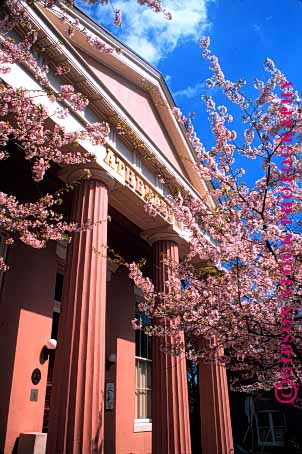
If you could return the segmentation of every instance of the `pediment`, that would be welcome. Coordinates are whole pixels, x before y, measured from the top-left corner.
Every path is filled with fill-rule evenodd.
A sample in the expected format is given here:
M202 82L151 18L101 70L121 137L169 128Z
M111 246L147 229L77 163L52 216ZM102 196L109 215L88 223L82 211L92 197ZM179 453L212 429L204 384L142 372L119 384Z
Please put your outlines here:
M174 117L172 110L175 104L161 73L150 65L112 35L105 29L94 22L87 16L77 9L70 10L70 15L78 20L94 38L117 50L112 53L100 52L85 37L86 35L79 30L67 38L65 32L65 25L60 19L60 15L54 11L39 7L48 18L54 28L58 31L61 41L62 52L72 65L72 71L75 83L79 83L88 90L95 102L100 104L95 108L103 114L118 118L123 122L128 125L136 138L144 143L152 156L157 156L160 168L165 167L172 180L178 183L196 197L201 196L210 205L215 206L216 202L208 197L207 183L201 179L195 167L196 163L193 151L185 136L185 130ZM101 108L105 105L105 111ZM111 122L116 125L116 121Z
M173 166L181 173L183 177L188 178L182 163L178 156L172 141L168 134L164 124L161 120L150 94L144 88L144 82L141 80L141 86L139 86L99 61L89 55L81 49L77 50L98 79L106 86L115 100L119 102L123 108L127 113L143 131L147 135L149 139Z

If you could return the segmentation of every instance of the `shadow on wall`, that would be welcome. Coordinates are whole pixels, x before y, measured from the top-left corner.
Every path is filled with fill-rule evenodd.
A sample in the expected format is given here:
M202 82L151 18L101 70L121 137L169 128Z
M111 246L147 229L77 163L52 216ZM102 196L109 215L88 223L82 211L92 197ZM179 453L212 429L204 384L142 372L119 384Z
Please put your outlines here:
M12 452L12 454L18 454L19 439L21 438L18 437L15 442ZM4 454L5 453L1 451L0 454Z
M100 434L102 430L103 424L104 424L102 416L102 408L101 411L99 413L99 420L97 429L95 437L92 440L92 453L98 454L98 453L102 452L103 446L103 439L100 439ZM102 398L103 396L102 403L104 400L104 394L102 391Z

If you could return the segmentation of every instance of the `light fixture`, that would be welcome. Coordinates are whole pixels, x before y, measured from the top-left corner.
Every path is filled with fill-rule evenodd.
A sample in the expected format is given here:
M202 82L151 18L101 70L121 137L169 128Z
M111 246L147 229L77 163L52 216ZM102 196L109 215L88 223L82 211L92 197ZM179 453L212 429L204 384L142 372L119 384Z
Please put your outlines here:
M57 340L55 339L50 338L50 340L49 338L46 344L47 349L50 350L55 350L57 346Z
M57 346L57 340L55 339L49 338L46 343L42 348L40 354L40 362L41 364L45 363L48 359L50 354L51 354L51 351L55 350Z
M115 353L111 353L108 357L108 361L112 363L116 363L116 355Z
M108 371L112 365L114 365L116 362L116 354L114 353L110 353L106 359L106 370Z

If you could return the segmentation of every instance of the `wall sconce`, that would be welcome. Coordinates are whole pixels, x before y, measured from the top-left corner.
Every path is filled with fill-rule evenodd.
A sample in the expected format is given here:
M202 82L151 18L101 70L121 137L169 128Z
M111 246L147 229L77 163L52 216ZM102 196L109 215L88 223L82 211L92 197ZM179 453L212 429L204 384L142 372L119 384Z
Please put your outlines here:
M116 363L116 355L115 353L111 353L106 359L106 369L107 371L111 368L110 367Z
M40 363L42 364L46 361L48 360L49 356L51 351L55 350L57 346L57 340L55 339L48 339L48 340L44 346L43 347L40 354Z
M55 339L48 339L47 343L46 344L46 348L49 350L55 350L57 346L57 340Z

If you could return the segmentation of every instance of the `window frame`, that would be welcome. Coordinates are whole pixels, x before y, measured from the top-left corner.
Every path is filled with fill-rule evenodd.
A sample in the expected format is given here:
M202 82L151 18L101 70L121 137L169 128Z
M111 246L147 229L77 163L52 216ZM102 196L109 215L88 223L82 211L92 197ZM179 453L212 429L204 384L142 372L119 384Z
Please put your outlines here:
M146 362L151 364L151 375L152 373L152 359L141 356L136 355L137 347L137 338L135 338L135 411L134 428L134 432L145 432L152 431L152 418L137 418L138 390L147 390L146 397L148 392L150 392L152 400L152 381L150 388L138 388L137 377L137 361ZM135 288L135 299L136 297L135 304L136 308L135 309L135 317L137 318L142 315L137 309L137 305L142 302L143 299L139 289ZM142 348L139 349L141 354ZM152 349L151 351L151 358L152 358ZM141 342L142 337L140 337Z
M284 447L284 440L280 441L276 441L276 429L283 429L283 433L287 432L286 431L286 422L284 414L280 410L274 409L276 410L260 410L256 412L256 425L258 445L263 446ZM263 414L268 414L269 426L259 426L258 417L260 413ZM263 441L263 437L260 437L260 429L266 429L266 428L270 430L266 433L271 433L271 441ZM273 417L273 413L281 413L283 420L283 425L274 425Z
M136 401L136 405L135 412L137 408L137 406L138 392L142 391L146 391L146 396L150 393L152 399L152 385L149 389L148 387L140 388L137 387L137 380L136 382L135 391ZM137 356L135 356L135 360L136 378L137 376L137 362L143 362L151 364L151 369L152 367L152 360L150 359ZM142 422L143 423L151 423L153 419L149 418L139 418L135 418L136 423ZM146 408L148 404L146 402ZM151 375L152 373L152 368L151 370Z

